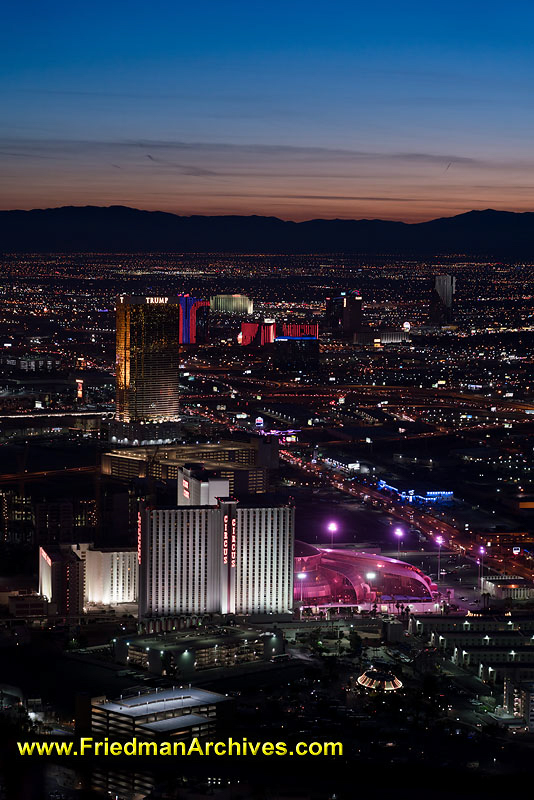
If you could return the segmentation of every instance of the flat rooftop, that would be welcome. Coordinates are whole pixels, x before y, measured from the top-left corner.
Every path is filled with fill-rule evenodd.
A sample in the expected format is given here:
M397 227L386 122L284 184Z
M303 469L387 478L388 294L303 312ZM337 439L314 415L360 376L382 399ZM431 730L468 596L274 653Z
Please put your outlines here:
M245 631L237 629L227 633L218 633L197 635L185 634L178 632L171 632L164 635L160 634L137 637L122 637L128 639L130 646L145 649L167 650L182 649L201 649L234 643L238 644L244 641L254 642L264 635L264 631Z
M191 708L201 705L213 705L227 700L226 696L210 691L194 688L183 689L175 688L173 689L165 689L121 698L117 700L107 701L100 703L93 703L93 706L113 713L134 718L145 717L148 713L153 714L164 712L175 711L178 717L184 709Z
M221 502L231 502L235 503L238 511L245 508L250 509L271 509L292 508L294 507L291 501L282 501L274 495L266 493L260 495L256 494L250 495L241 495L239 499L232 497L224 497L216 498ZM149 510L151 511L175 511L186 512L198 510L207 511L217 509L217 505L206 506L184 505L185 506L171 505L159 505ZM230 464L230 468L233 469L234 465Z
M479 614L460 612L455 612L445 615L441 613L427 613L413 614L414 618L418 620L447 620L452 619L458 622L464 622L483 621L505 623L525 622L530 621L534 622L534 612L525 610L524 612L515 612L512 614L494 615L490 614Z
M159 447L155 453L156 445L140 446L108 450L103 454L118 457L143 461L155 456L157 462L166 460L183 463L184 457L188 461L194 460L198 461L203 460L198 458L198 452L215 454L223 450L253 450L257 449L253 443L243 441L223 440L219 442L168 445Z
M467 638L475 636L484 638L485 635L492 639L497 639L501 637L509 639L510 638L518 639L519 641L534 638L534 634L530 631L525 632L517 629L505 630L496 630L479 628L475 630L464 630L444 631L440 634L445 638L451 638L458 639Z
M71 549L69 545L64 546L51 544L53 545L45 545L41 548L45 554L49 557L51 562L56 563L76 563L81 561L80 556L75 551Z
M532 654L534 660L534 644L512 646L504 644L500 645L471 645L465 644L465 652L469 653L484 652L488 652L489 654L497 652L501 652L511 646L514 653L528 653Z
M196 469L191 471L192 476L196 478L209 477L214 477L215 472L219 478L222 472L235 471L249 472L252 470L264 469L266 468L252 464L248 465L230 461L204 460L196 466L202 466L202 469ZM192 465L187 463L183 467L188 467Z

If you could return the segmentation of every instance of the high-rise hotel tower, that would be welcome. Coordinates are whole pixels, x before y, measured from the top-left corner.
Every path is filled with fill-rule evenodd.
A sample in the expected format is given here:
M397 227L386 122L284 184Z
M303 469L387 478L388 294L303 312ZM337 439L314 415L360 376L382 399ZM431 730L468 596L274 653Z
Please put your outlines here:
M432 325L445 325L453 322L454 312L454 303L456 291L456 277L449 275L436 275L431 297L429 318Z
M179 408L179 379L180 345L204 341L207 335L207 315L209 311L209 302L185 295L175 297L159 296L120 296L117 301L116 322L116 419L120 422L159 422L176 418Z
M352 290L347 292L343 292L337 297L326 298L326 324L336 338L352 339L354 335L362 330L363 321L362 310L362 296L358 290Z
M272 507L262 506L257 501L247 505L225 497L219 500L217 506L159 508L141 507L139 549L140 570L139 619L210 613L239 614L289 613L293 604L294 507L284 505Z

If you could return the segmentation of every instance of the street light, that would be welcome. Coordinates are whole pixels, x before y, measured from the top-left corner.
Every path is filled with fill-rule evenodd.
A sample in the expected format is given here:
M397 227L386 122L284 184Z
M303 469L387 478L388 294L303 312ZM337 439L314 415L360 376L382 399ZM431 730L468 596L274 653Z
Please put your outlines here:
M307 577L305 572L299 572L297 575L298 580L299 578L300 584L300 601L302 604L303 598L303 582L306 578Z
M300 619L302 620L303 598L303 587L304 581L307 577L305 572L298 572L297 577L300 582Z
M404 532L401 528L397 527L394 531L395 536L398 538L398 557L400 557L400 550L401 540L404 534Z
M336 522L333 521L328 524L328 531L330 532L331 536L331 546L333 546L333 541L334 533L336 533L338 529L338 526Z
M482 545L479 549L480 559L480 591L482 594L483 588L483 577L484 559L484 555L486 552L485 548Z
M435 540L438 545L438 565L437 578L437 582L439 582L441 573L440 565L441 563L441 546L442 546L444 542L444 538L441 536L437 536Z

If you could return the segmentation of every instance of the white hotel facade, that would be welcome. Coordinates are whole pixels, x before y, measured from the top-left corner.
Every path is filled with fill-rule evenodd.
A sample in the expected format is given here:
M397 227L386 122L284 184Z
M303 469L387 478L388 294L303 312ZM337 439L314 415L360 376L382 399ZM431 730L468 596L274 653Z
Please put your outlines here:
M252 506L243 505L232 499L220 499L217 506L161 508L140 507L140 546L139 619L210 613L235 614L289 613L293 605L294 508L289 506L264 507L256 503Z

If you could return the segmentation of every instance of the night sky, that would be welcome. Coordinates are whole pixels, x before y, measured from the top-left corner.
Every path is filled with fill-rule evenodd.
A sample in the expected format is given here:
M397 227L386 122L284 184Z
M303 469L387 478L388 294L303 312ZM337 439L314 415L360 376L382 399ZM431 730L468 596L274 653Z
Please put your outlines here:
M264 214L299 220L320 217L377 217L415 221L481 208L533 210L534 158L534 60L532 52L534 5L530 2L347 2L224 0L209 2L95 0L83 2L5 0L0 23L0 209L119 203L186 214Z

